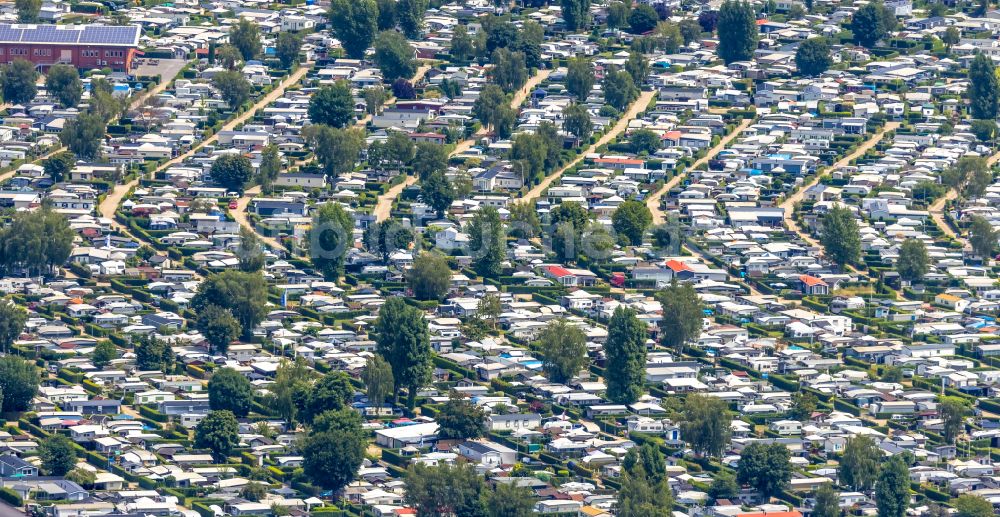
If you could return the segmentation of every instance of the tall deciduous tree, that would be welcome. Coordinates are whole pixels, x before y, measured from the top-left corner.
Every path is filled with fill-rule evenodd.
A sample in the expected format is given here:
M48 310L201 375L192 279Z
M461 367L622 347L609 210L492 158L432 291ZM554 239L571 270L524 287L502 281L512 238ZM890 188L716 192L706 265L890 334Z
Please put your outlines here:
M363 235L363 242L368 251L380 257L383 261L387 261L394 251L405 249L413 242L414 236L413 231L395 219L388 219L368 226Z
M0 349L5 353L9 352L12 345L22 333L27 320L27 312L10 299L6 298L0 298Z
M957 437L964 431L965 423L965 417L969 409L964 399L956 397L942 397L938 405L938 412L943 424L943 430L942 434L948 444L954 444Z
M365 145L364 132L361 128L349 128L340 129L320 124L312 124L303 128L302 135L313 150L322 167L324 173L329 176L335 176L353 170L360 154Z
M822 220L821 243L828 258L842 267L860 262L861 255L861 242L858 224L852 211L844 206L834 206L824 216Z
M280 32L277 37L275 47L275 54L283 67L288 68L297 60L302 43L302 37L298 34L290 32Z
M606 357L605 380L607 387L607 397L616 404L632 404L642 396L646 373L646 342L648 335L646 324L639 320L632 309L617 307L609 323L607 340L604 347Z
M36 395L40 381L39 370L33 363L12 355L0 356L0 396L2 396L2 412L20 412L29 409L32 398Z
M800 44L796 52L795 59L797 67L800 73L807 76L813 76L818 75L826 71L833 64L829 44L825 38L810 38Z
M200 448L209 449L216 462L224 462L231 452L239 443L239 425L233 413L227 410L210 411L195 428L195 446Z
M506 257L506 240L504 234L503 227L498 210L494 207L484 206L477 211L469 225L470 248L473 255L473 267L478 274L488 278L498 278L502 272L502 263Z
M384 402L387 396L392 393L394 385L392 370L391 365L380 355L376 354L368 358L365 368L362 372L361 377L366 387L366 393L370 404L377 406L381 406Z
M364 459L366 441L359 413L353 409L348 408L335 411L329 411L318 416L310 432L303 443L303 470L313 483L332 491L338 491L353 481Z
M787 484L791 478L792 470L790 460L790 452L784 444L777 443L767 444L755 442L750 444L742 450L737 473L737 481L744 484L748 484L755 488L761 494L765 501L769 500L771 496L777 495Z
M1000 82L996 75L996 68L991 58L978 52L969 67L969 86L967 90L970 104L970 112L975 119L995 119L1000 111Z
M66 64L57 64L50 67L46 77L46 90L58 100L61 106L68 108L75 107L80 102L83 90L83 86L78 71L74 66Z
M563 128L568 132L574 135L582 142L586 142L590 137L593 130L593 124L589 113L587 109L583 104L577 103L571 103L564 108L562 113L563 117Z
M690 283L678 283L675 278L671 284L656 294L656 298L660 301L663 310L660 325L660 331L661 339L664 345L671 348L680 349L690 340L696 337L702 326L703 310L701 299Z
M2 86L3 99L9 103L22 104L32 101L37 93L36 82L38 75L34 64L24 59L16 59L11 63L4 65L0 71L0 82Z
M62 434L54 433L40 441L38 451L42 462L42 466L46 475L59 477L64 476L76 466L76 450L73 442L70 438Z
M453 391L448 401L443 405L434 420L440 425L438 433L439 438L464 440L478 438L486 435L487 431L485 419L485 411Z
M354 240L353 236L354 222L352 218L339 203L325 203L319 209L314 211L310 233L310 255L314 265L322 271L327 278L336 279L343 275L344 263L347 252L353 245Z
M396 6L398 21L400 28L407 37L415 40L420 38L423 26L423 18L428 6L427 0L398 0Z
M208 276L198 287L198 291L191 302L191 306L197 313L209 305L216 305L229 310L240 323L243 335L248 338L256 325L262 321L267 312L267 300L268 288L264 277L259 273L248 273L235 270L228 270Z
M590 0L560 0L561 13L566 29L571 31L575 31L586 26L589 21L589 14Z
M249 412L252 406L252 386L246 377L232 368L221 368L213 374L208 384L208 393L211 410L228 410L238 417L245 417Z
M841 511L839 505L839 495L833 487L831 483L826 483L816 490L814 495L815 501L812 513L813 517L840 517Z
M253 177L253 167L250 161L246 156L239 154L228 153L218 157L213 163L210 172L213 180L227 189L234 191L242 192L246 184Z
M354 101L350 85L347 81L336 81L332 86L324 86L310 98L308 110L310 121L316 124L323 124L338 128L343 128L354 121Z
M450 286L452 271L449 266L447 258L439 253L423 252L414 259L412 267L407 271L406 276L408 284L416 298L422 300L439 300L446 295Z
M910 496L909 490L910 486L909 470L901 455L893 455L888 461L883 463L878 475L878 480L875 486L875 498L879 517L904 517L909 504Z
M456 198L454 190L450 182L443 171L439 170L430 173L421 181L421 192L423 201L436 211L438 219L443 217L445 212Z
M639 96L639 92L635 85L631 75L627 72L623 70L619 70L608 73L605 77L603 84L605 102L618 110L623 110Z
M15 0L15 6L17 13L18 22L25 23L34 23L38 21L41 8L43 3L42 0Z
M210 344L210 353L225 353L228 348L230 342L237 338L241 333L241 328L239 323L236 319L228 310L213 304L209 304L200 310L197 316L196 327Z
M897 271L902 279L912 282L919 282L929 270L929 258L926 246L923 242L917 239L911 238L904 241L901 246L896 266Z
M79 158L85 160L93 160L101 156L101 145L106 133L106 121L100 116L94 113L82 113L75 118L67 121L59 135L60 142Z
M972 217L969 228L969 242L975 254L984 259L988 259L992 258L998 247L998 233L993 227L989 221L982 217L977 215Z
M378 351L392 367L393 375L396 386L395 392L398 397L400 389L405 387L408 391L408 407L413 408L415 405L417 390L431 380L432 365L428 326L423 313L417 308L406 304L402 298L392 297L380 308L379 315L374 326Z
M443 463L431 468L418 462L408 468L405 477L405 503L416 510L418 516L439 517L455 516L472 517L486 517L487 511L483 495L487 489L483 479L469 463L450 465Z
M615 211L612 216L612 220L614 229L619 235L620 240L634 246L638 246L642 244L644 234L646 230L652 222L652 216L649 209L644 203L634 200L629 200L622 203Z
M261 242L256 233L246 227L240 227L240 240L237 248L235 254L238 260L238 267L241 271L251 273L261 271L266 263L265 257Z
M543 368L553 382L564 383L573 378L589 361L587 354L586 337L582 330L563 319L551 321L539 336L539 346L542 351L544 358Z
M353 59L360 59L365 57L365 52L371 45L378 27L378 20L379 10L375 0L334 0L330 5L330 27L349 57Z
M721 5L718 15L718 34L719 42L717 53L727 64L737 61L746 61L751 59L756 48L759 33L753 8L748 2L731 0L727 0Z
M73 247L73 242L76 232L70 228L69 223L65 216L45 206L41 209L28 212L18 212L4 227L0 228L0 264L5 272L26 272L30 275L35 276L50 272L56 267L63 265L69 257Z
M584 57L569 58L567 66L566 87L570 94L574 95L581 102L585 101L592 89L595 81L595 75L590 60Z
M859 491L867 491L873 487L878 478L878 468L882 460L883 454L873 439L864 435L847 438L838 473L838 478L842 484Z
M413 48L405 38L400 33L393 31L383 31L377 35L374 42L375 52L374 60L383 74L384 79L389 82L402 78L407 79L413 76L416 71L415 55Z
M42 164L46 174L56 183L63 181L65 177L69 174L75 164L75 159L73 154L69 152L62 152L44 160Z
M874 47L877 42L887 36L895 23L894 14L887 13L888 9L880 2L872 2L861 7L854 14L850 22L849 26L857 43L868 48Z
M993 505L988 501L982 497L968 493L965 493L958 496L954 501L954 507L958 512L957 517L990 517L996 515Z
M229 35L230 42L240 53L244 61L248 61L254 58L261 53L262 49L260 31L258 25L247 18L241 18L239 22L231 27Z
M696 452L713 456L720 456L728 447L731 435L732 418L727 404L720 399L697 394L693 394L686 397L684 402L683 419L680 423L682 438L689 443Z

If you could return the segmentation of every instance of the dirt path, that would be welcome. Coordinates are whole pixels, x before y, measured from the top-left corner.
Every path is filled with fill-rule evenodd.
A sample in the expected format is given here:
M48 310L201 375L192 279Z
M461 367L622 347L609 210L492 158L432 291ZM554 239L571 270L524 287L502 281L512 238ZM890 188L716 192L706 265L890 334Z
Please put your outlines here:
M819 183L824 171L817 171L812 180L798 188L793 194L782 201L779 205L784 210L784 221L788 229L796 233L807 243L811 246L820 246L819 242L802 229L795 220L793 214L795 204L801 201L808 190ZM900 126L899 122L889 121L881 129L851 153L831 165L827 170L832 170L848 166L852 161L862 156L870 149L877 145L888 132L896 130Z
M928 209L932 219L937 226L944 234L965 244L964 237L955 232L947 223L944 216L944 208L947 202L958 198L958 193L956 189L949 189L944 196L937 199ZM987 165L992 168L1000 159L1000 151L987 158Z
M587 154L593 153L601 146L611 142L627 129L630 122L645 111L657 92L653 91L642 91L639 97L629 108L611 129L602 136L593 144L579 154L576 158L548 176L521 198L521 202L531 203L542 195L551 184L565 172L583 161Z
M389 218L393 204L404 189L416 183L418 178L409 175L404 182L393 187L378 197L373 213L377 222L383 221ZM526 83L513 97L510 104L514 108L518 108L536 87L553 72L549 69L543 69L530 78ZM469 149L488 131L484 128L478 131L471 138L458 142L448 157L459 155Z
M259 186L255 186L245 191L242 197L237 200L237 206L234 210L230 210L230 213L233 217L241 226L249 229L255 233L262 242L271 247L277 250L279 249L284 250L285 248L278 240L259 233L255 227L251 225L247 215L247 208L249 203L261 190Z
M296 72L287 77L274 89L255 103L250 109L231 120L222 127L220 131L228 131L249 120L260 110L282 96L288 87L297 83L311 68L311 64L303 63ZM129 191L139 184L141 176L128 183L116 186L114 190L106 197L99 207L100 214L104 217L114 220L114 215L117 208ZM193 156L204 147L217 141L219 133L218 131L208 138L203 140L184 153L166 162L154 170L153 174L179 164Z
M754 122L754 118L748 118L743 120L736 128L721 139L719 143L708 151L705 156L699 159L681 173L673 177L647 199L646 204L652 215L654 225L662 224L666 220L666 216L660 205L660 201L664 195L684 180L690 171L697 169L711 160L723 150L748 127Z

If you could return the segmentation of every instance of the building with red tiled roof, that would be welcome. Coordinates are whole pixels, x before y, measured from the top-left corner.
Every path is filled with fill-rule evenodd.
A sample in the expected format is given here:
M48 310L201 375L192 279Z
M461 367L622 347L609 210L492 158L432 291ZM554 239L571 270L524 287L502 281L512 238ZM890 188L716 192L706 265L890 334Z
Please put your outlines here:
M801 290L804 294L813 295L829 295L829 285L821 279L807 274L802 274L799 278L801 285Z

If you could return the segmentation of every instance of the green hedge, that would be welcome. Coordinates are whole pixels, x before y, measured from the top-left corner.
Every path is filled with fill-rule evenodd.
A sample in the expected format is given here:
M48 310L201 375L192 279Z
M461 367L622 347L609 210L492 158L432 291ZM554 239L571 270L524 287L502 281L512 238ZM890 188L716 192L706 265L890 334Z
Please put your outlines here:
M0 487L0 499L17 508L22 507L24 503L22 498L18 494L18 493L9 488L4 487Z

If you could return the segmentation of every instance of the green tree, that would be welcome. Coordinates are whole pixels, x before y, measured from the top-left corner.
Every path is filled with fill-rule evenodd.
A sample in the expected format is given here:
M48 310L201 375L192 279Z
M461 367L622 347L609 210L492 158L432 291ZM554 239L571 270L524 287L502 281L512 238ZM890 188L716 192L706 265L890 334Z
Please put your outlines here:
M638 4L629 12L628 21L630 32L634 34L644 34L654 29L659 21L659 17L653 7L648 4Z
M443 171L440 170L431 172L421 183L421 192L423 201L432 207L436 211L438 219L443 217L445 212L456 198L454 190L450 182Z
M210 353L225 353L230 343L241 334L241 328L239 323L229 311L214 304L208 304L197 314L196 327L209 343L210 347ZM245 413L233 410L239 416L245 416Z
M479 274L487 278L498 278L502 272L502 264L506 257L506 241L500 216L496 208L489 206L483 206L474 215L468 226L470 249L473 256L473 269Z
M37 93L36 81L38 76L34 63L23 59L16 59L11 63L4 65L0 71L0 82L2 86L3 99L7 102L14 104L23 104L32 101Z
M697 453L715 456L720 456L730 444L732 418L727 404L720 399L698 394L687 395L684 402L683 419L680 423L681 434Z
M595 80L594 72L590 60L584 57L575 57L569 59L567 63L567 71L565 85L568 92L573 95L581 102L585 101L589 95L593 87Z
M251 273L261 271L265 265L266 261L261 242L255 233L250 229L246 227L240 227L240 240L235 252L238 261L238 267L240 271Z
M244 61L248 61L253 59L261 53L262 49L260 31L258 25L247 18L241 18L239 22L231 27L229 35L229 41L240 53Z
M618 514L624 516L649 516L670 515L673 506L672 493L668 483L663 455L653 444L648 443L638 448L634 447L627 453L623 462L622 484L618 494Z
M235 70L237 65L242 59L240 52L236 47L230 44L220 46L216 51L215 59L222 67L228 70Z
M319 124L313 124L303 128L302 135L313 150L326 175L335 176L353 170L360 154L365 145L365 134L363 129L359 128L341 129Z
M562 110L563 120L563 128L568 132L574 135L582 142L586 142L591 136L593 129L593 124L589 113L587 109L583 104L577 103L570 103Z
M972 217L969 227L969 242L975 254L984 259L990 259L995 253L998 246L998 232L994 230L990 222L978 215Z
M650 38L642 38L634 40L632 45L633 49L641 48L647 40L653 43L664 51L670 53L676 53L684 43L684 38L681 32L678 24L670 22L664 21L658 23L655 30Z
M820 241L828 258L842 267L859 262L861 257L861 243L859 229L855 216L851 210L842 206L835 206L828 210L822 220L822 229Z
M361 374L361 378L365 385L369 403L380 407L384 402L387 396L392 393L394 381L391 366L382 356L377 354L368 358L365 368Z
M605 102L618 110L624 110L634 100L639 97L639 92L634 83L631 76L624 70L609 72L605 77L603 84Z
M297 413L296 396L307 391L308 379L312 372L300 355L293 361L283 360L279 363L275 375L275 381L268 387L271 393L271 402L278 414L287 422L292 423L296 420Z
M487 432L485 413L482 408L473 404L453 391L448 401L443 405L434 420L439 424L438 437L446 439L456 439L465 440L483 437Z
M857 43L867 48L872 48L880 40L886 37L892 28L886 15L887 8L880 2L872 2L861 7L854 14L850 22L849 27L852 32Z
M702 320L704 316L701 300L690 283L678 283L675 278L670 284L655 295L662 305L662 318L660 324L660 332L664 346L677 349L681 348L690 340L696 338L702 326Z
M630 10L630 4L620 1L614 1L607 7L607 17L606 22L609 29L620 29L628 26L628 22Z
M661 140L659 135L654 131L646 129L642 129L632 132L629 138L629 144L633 153L640 154L652 154L661 148Z
M12 300L7 298L0 298L0 349L5 353L9 352L13 344L19 337L22 333L27 320L27 312Z
M840 463L838 474L839 481L844 485L859 491L867 491L874 487L878 477L878 469L883 457L883 454L873 439L865 435L848 437L846 442Z
M993 183L993 173L990 169L983 168L974 172L968 180L963 191L963 196L968 199L976 199L985 195L987 188Z
M751 59L757 46L759 34L754 11L750 4L742 1L727 0L721 4L718 14L718 35L719 41L717 53L727 64L737 61L747 61Z
M949 48L959 42L961 38L961 34L959 30L955 27L952 26L947 28L945 32L941 37L942 42Z
M494 66L490 70L490 77L494 83L501 87L504 91L509 93L519 90L526 82L528 78L528 68L526 61L525 54L521 52L512 52L506 48L502 48L494 51L489 62Z
M809 419L816 410L818 406L818 398L810 392L797 392L792 394L792 406L788 416L800 421L805 421Z
M625 71L629 74L637 88L640 88L648 76L650 67L649 62L639 51L631 51L624 67Z
M302 37L298 34L290 32L280 32L276 38L275 49L275 54L284 68L289 68L297 60L302 43Z
M740 492L740 487L736 480L734 475L726 471L722 471L715 475L707 493L712 499L717 501L721 499L732 499L738 496Z
M766 444L759 442L753 442L746 446L741 453L737 473L737 481L744 484L748 484L759 492L766 502L772 496L779 494L791 478L792 470L789 450L785 445L778 443Z
M908 468L901 455L896 455L889 458L887 462L882 463L878 476L878 480L875 486L875 496L878 517L904 517L910 500L909 486L910 482Z
M40 381L39 371L33 362L27 361L16 356L7 355L0 357L0 395L2 395L2 411L7 412L19 412L27 410L30 406L31 401L37 392Z
M994 509L992 503L979 496L967 493L958 496L954 501L954 507L958 512L956 517L990 517L995 515Z
M383 261L387 261L392 254L398 250L404 250L414 241L413 231L409 228L404 226L396 219L388 219L368 226L363 235L363 242L368 251L380 257Z
M316 424L304 441L302 448L304 472L314 484L335 492L340 490L354 480L358 469L363 462L366 445L366 439L360 416L357 411L348 408L324 413L318 416Z
M350 85L346 80L340 80L329 86L325 86L319 89L310 99L308 110L310 122L317 124L323 124L338 128L342 128L354 122L354 101Z
M459 24L454 29L451 41L450 53L454 61L461 62L467 62L474 54L474 49L472 40L468 33L467 28L463 25Z
M46 175L50 177L56 183L62 182L70 172L75 165L75 158L73 154L68 152L62 152L44 160L42 164Z
M385 88L381 86L372 86L364 89L362 93L365 103L366 112L371 115L376 115L381 113L383 105L386 103L387 95Z
M248 500L246 501L257 502L263 500L267 493L267 488L263 483L255 482L250 482L243 486L239 492L239 497Z
M348 409L354 395L355 391L350 378L345 372L337 371L331 371L326 374L310 387L306 393L301 396L297 403L299 407L297 414L300 420L304 423L316 426L316 420L322 415L328 412Z
M152 335L145 335L140 338L134 343L133 347L135 355L135 364L137 369L143 371L167 371L173 366L173 352L166 342Z
M101 147L106 131L106 121L100 116L93 113L82 113L75 118L68 120L59 135L60 142L75 154L77 158L85 160L93 160L101 156Z
M17 12L17 20L21 23L34 23L38 21L41 8L43 3L42 0L15 0L15 8Z
M539 336L539 347L544 357L543 368L553 382L560 383L566 383L578 374L580 370L586 366L589 361L586 344L586 336L580 328L562 319L557 319L549 323L542 331Z
M410 165L414 172L419 178L423 179L429 176L433 171L442 171L447 168L448 156L446 147L427 142L421 142L416 145L414 157ZM483 89L485 90L496 85L488 85Z
M487 84L481 91L473 105L473 114L481 121L484 126L495 128L501 122L504 115L501 113L504 108L509 107L506 95L498 85L492 84Z
M239 443L239 425L233 413L227 410L216 410L210 412L200 421L195 430L195 447L206 449L210 450L215 461L220 463L225 461L232 451Z
M485 504L488 517L532 517L536 515L533 509L536 498L531 490L526 487L520 486L515 483L505 483L501 482L495 484L493 490L487 490L485 496Z
M339 203L327 203L320 206L313 214L310 232L310 254L314 265L322 271L327 278L336 280L343 274L344 262L348 249L352 247L354 240L353 236L354 222L352 218Z
M403 33L407 38L414 39L419 39L421 35L423 23L423 18L428 6L427 0L397 0L397 13L399 25Z
M378 318L373 327L378 351L392 367L395 388L394 392L398 398L401 388L406 387L408 392L407 406L412 409L415 405L417 389L430 381L432 372L431 351L427 322L421 310L407 304L399 297L390 297L380 309Z
M541 225L535 205L530 202L525 202L521 203L513 203L507 207L510 213L508 221L510 228L510 235L518 238L529 239L536 237L541 233Z
M53 433L41 440L38 449L39 456L42 462L42 468L46 475L60 477L65 475L75 467L77 456L73 441L65 435L61 434Z
M797 67L800 73L807 76L814 76L822 73L829 69L833 62L831 55L829 44L825 38L810 38L800 44L796 52L795 59Z
M212 75L212 84L232 111L237 111L246 101L250 100L250 94L253 90L253 87L243 74L234 70L226 70Z
M219 273L211 274L198 286L198 290L191 302L191 307L196 313L205 309L209 305L216 305L230 311L235 318L239 321L243 336L248 338L252 333L253 329L263 320L267 312L268 286L263 276L259 273L249 273L233 270L226 270Z
M637 246L641 245L646 230L652 222L652 216L650 211L643 202L633 200L629 200L620 204L612 216L613 229L619 234L619 239L633 246Z
M443 463L431 468L419 462L408 467L405 477L405 504L415 509L419 517L447 517L451 516L474 517L486 517L487 511L483 495L487 489L483 480L471 464L448 465Z
M396 0L377 0L378 13L377 26L379 31L395 29L398 21L397 16L397 4Z
M687 45L700 39L702 34L702 27L696 20L688 18L683 20L678 24L678 28L681 34L684 44Z
M253 389L248 379L243 375L232 368L225 367L217 370L212 376L208 384L208 393L211 410L228 410L238 417L246 417L252 408L253 396Z
M213 163L210 172L212 179L217 183L229 190L234 191L242 192L246 184L253 177L253 167L249 159L242 154L228 153L217 157Z
M544 42L544 28L537 22L533 20L528 20L523 23L518 35L516 47L517 51L523 53L526 64L528 68L540 68L544 65L541 54L542 50L541 46Z
M6 271L26 272L32 276L40 275L64 264L71 253L76 232L70 228L68 220L62 215L43 205L42 209L26 212L17 212L0 231L0 263Z
M900 383L903 378L903 374L902 369L898 366L886 366L883 370L880 381L884 382L895 383Z
M50 67L46 77L46 90L57 99L62 107L68 108L77 106L81 99L83 90L83 86L78 71L74 66L66 64L57 64Z
M639 320L632 309L617 307L608 325L608 337L604 347L606 359L605 380L607 387L607 397L616 404L632 404L642 395L646 374L646 342L648 335L646 324Z
M938 405L938 411L943 424L943 430L942 434L946 442L950 444L954 444L957 437L964 431L965 425L965 418L968 411L968 406L963 399L956 397L942 397Z
M589 14L590 0L560 0L561 12L565 27L568 31L575 31L585 26L589 23Z
M970 85L967 90L970 104L970 112L975 119L987 119L992 120L996 118L1000 109L1000 82L996 75L996 69L991 58L981 53L977 53L970 65L968 76Z
M899 255L896 266L896 269L902 279L912 282L919 282L929 270L929 256L925 245L921 240L910 238L903 242L900 248Z
M385 81L392 82L400 78L408 78L413 76L416 70L413 47L409 43L402 35L394 31L383 31L376 36L374 44L375 52L374 61L382 72ZM421 0L405 0L418 3Z
M984 120L976 119L971 122L971 131L977 138L979 140L983 142L990 142L996 137L998 130L997 123L993 120Z
M362 0L358 1L344 0L334 0L330 5L330 27L349 57L353 59L362 59L375 38L375 34L378 30L379 5L373 0Z
M96 368L102 370L108 366L113 360L118 358L118 351L114 344L108 340L102 340L97 344L91 357L91 361Z
M830 483L825 483L816 490L814 494L815 502L812 513L813 517L840 517L841 513L839 505L839 495Z
M415 297L420 300L440 300L447 294L450 286L452 271L448 264L448 259L439 253L425 252L416 257L411 268L406 273L407 282Z

